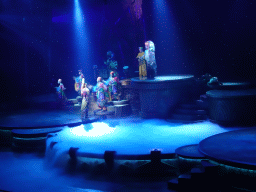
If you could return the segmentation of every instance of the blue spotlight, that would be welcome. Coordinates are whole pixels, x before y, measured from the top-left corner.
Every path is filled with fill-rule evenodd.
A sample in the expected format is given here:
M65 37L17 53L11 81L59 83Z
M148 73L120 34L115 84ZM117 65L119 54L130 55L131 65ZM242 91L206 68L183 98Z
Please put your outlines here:
M74 1L75 5L75 18L76 24L82 26L83 25L83 21L82 10L81 11L79 0L76 0Z
M181 73L181 70L184 70L185 66L186 60L182 55L182 51L183 43L180 37L179 31L177 31L177 23L174 17L174 13L171 8L171 1L165 0L154 0L153 6L153 10L154 30L155 28L154 34L155 34L154 38L149 38L155 43L156 51L156 61L158 66L159 66L158 70L162 72L162 75L173 73ZM170 65L170 67L166 67L166 64Z
M76 63L77 69L83 69L87 70L88 66L85 66L85 62L89 60L89 52L88 48L89 46L88 35L87 29L85 25L86 23L84 15L82 10L82 6L80 4L79 0L74 0L74 19L75 39L74 43L75 42L74 46L76 53L76 59L77 59Z

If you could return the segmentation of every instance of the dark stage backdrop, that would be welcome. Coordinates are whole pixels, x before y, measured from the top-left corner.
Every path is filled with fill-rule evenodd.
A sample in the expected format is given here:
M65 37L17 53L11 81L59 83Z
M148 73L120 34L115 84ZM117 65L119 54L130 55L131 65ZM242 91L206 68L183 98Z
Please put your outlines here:
M1 66L0 74L1 86L1 103L20 98L24 96L54 92L54 88L57 84L58 78L62 78L67 90L73 91L73 76L77 74L77 69L83 69L87 80L92 84L96 83L93 78L93 65L102 66L107 57L106 53L110 50L115 53L115 58L118 62L119 70L122 71L122 67L128 65L133 72L139 69L135 58L138 52L138 46L144 46L145 40L152 40L156 47L156 58L159 75L180 74L192 74L200 76L206 73L219 77L220 81L255 80L255 70L256 52L255 39L256 29L255 0L224 1L214 0L207 1L195 0L166 1L162 0L124 0L120 1L114 0L80 0L79 5L81 9L85 28L83 32L87 39L77 37L75 21L75 5L73 0L52 1L38 0L15 0L11 1L3 0L0 4L0 45L1 56L0 60ZM80 50L81 44L84 49Z

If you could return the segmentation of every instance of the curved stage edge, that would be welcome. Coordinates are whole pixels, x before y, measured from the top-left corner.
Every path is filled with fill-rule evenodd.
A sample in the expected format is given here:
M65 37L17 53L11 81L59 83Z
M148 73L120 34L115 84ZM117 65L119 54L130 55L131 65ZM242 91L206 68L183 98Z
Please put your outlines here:
M241 168L248 169L256 170L256 131L255 126L254 128L232 131L211 136L203 140L199 144L199 151L205 155L208 158L219 163L232 166Z
M209 136L219 133L237 129L231 128L220 128L219 126L207 121L193 124L185 124L170 123L163 120L131 119L127 119L120 122L117 120L110 120L102 122L96 122L92 125L87 125L70 128L61 131L48 137L46 143L46 157L48 157L50 161L54 160L68 163L69 157L77 159L95 159L93 161L104 160L108 155L117 160L133 160L137 161L142 160L152 160L157 153L158 159L172 159L176 157L176 149L181 146L194 144L199 142ZM195 134L195 137L190 137Z
M15 113L10 115L2 116L0 120L0 128L3 129L9 130L14 129L31 129L44 128L63 127L61 126L76 125L81 124L82 122L79 115L73 112L66 110L26 110L18 113Z

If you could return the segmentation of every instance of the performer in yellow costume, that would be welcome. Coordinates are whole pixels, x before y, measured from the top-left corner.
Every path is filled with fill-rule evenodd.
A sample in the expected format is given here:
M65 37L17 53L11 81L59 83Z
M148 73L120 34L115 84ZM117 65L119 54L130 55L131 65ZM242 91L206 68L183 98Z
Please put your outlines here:
M142 77L146 77L147 75L146 62L145 57L145 53L143 52L143 48L141 47L139 47L139 52L136 58L138 59L139 63L139 74L140 80Z

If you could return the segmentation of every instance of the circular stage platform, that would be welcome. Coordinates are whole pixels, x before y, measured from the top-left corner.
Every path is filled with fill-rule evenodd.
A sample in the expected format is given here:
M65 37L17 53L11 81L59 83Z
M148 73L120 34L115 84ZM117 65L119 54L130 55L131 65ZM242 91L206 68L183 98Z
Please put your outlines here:
M242 125L246 126L251 125L256 125L256 89L254 88L252 89L230 90L215 90L207 91L206 94L208 98L209 110L209 115L210 119L220 124L228 126L237 126Z
M131 87L139 91L141 108L141 113L143 118L167 118L171 116L174 109L178 104L191 100L191 96L193 92L192 89L194 82L194 75L172 75L168 76L157 76L153 79L149 79L131 78Z
M205 155L202 154L198 149L199 145L197 144L193 144L195 145L189 145L180 147L175 150L175 153L180 157L194 159L205 159Z
M69 125L74 125L81 124L82 122L79 114L72 111L66 110L42 110L38 109L36 110L23 110L9 115L5 115L1 116L0 121L0 129L10 130L13 129L29 129L42 128L46 128L59 127Z
M256 128L251 128L249 129L239 130L218 134L207 138L203 140L199 143L199 150L208 158L221 163L237 167L249 169L256 169Z

